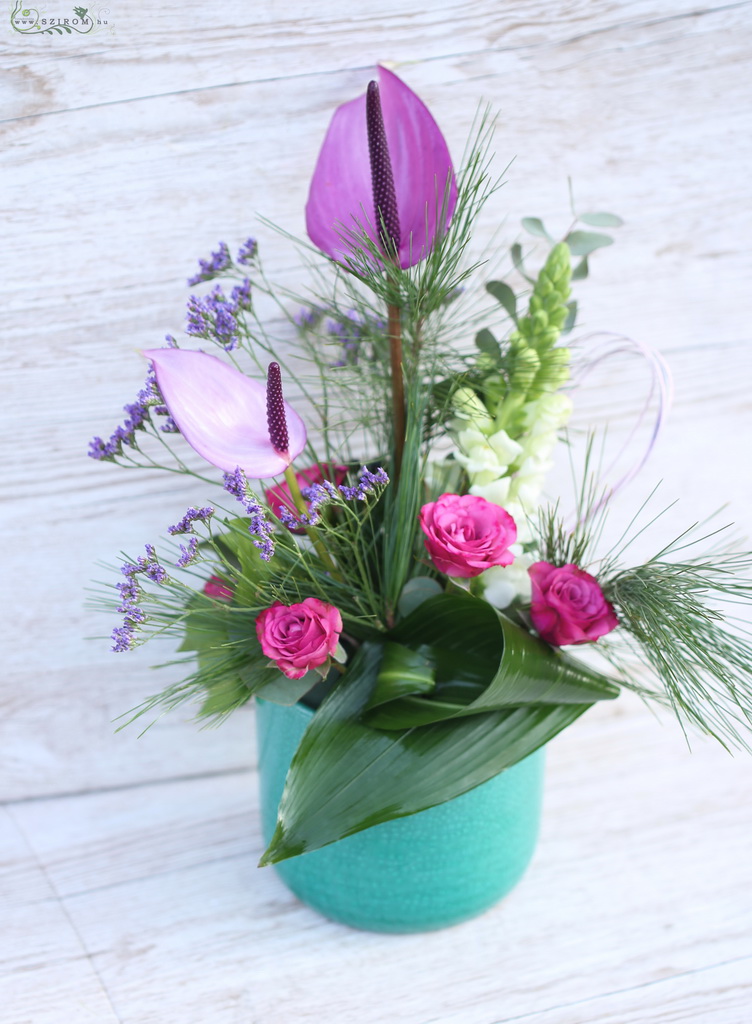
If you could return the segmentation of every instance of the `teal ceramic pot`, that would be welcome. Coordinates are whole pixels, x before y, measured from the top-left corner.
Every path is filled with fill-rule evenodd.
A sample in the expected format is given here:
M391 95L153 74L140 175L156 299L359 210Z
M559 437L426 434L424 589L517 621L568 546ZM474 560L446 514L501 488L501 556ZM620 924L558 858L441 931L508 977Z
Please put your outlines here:
M539 826L543 785L544 753L542 749L486 783L450 801L410 816L381 824L320 849L277 864L275 869L289 888L300 900L329 918L357 928L382 932L404 933L426 931L449 926L484 912L510 891L521 878L533 854ZM275 827L277 810L290 762L313 713L302 705L288 707L256 700L262 825L265 843L269 842Z

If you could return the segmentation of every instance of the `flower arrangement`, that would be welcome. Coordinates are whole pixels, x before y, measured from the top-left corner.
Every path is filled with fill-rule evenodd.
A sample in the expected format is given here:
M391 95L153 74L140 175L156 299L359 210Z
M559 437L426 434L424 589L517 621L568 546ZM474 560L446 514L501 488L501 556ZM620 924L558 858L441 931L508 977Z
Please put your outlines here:
M477 330L473 355L464 345L463 284L483 268L465 262L473 224L497 184L488 171L492 122L482 116L462 167L456 173L445 140L427 107L396 75L380 67L379 80L334 113L314 171L305 213L309 238L326 259L317 294L297 313L264 276L255 239L248 239L234 255L224 241L189 281L191 288L222 279L188 301L186 334L221 356L167 338L167 345L143 353L150 364L146 384L109 440L94 438L89 454L96 459L190 474L220 492L211 505L191 507L166 531L171 541L123 563L114 601L123 622L112 633L113 650L123 653L158 633L175 634L187 659L187 676L137 708L132 718L199 699L199 718L218 720L255 696L281 705L302 702L315 711L290 768L275 832L261 863L279 862L378 824L448 801L495 776L547 743L598 701L615 699L624 687L675 710L681 722L741 746L752 719L752 645L719 611L719 603L750 600L749 555L720 548L695 556L691 530L642 565L623 564L624 545L603 555L597 548L611 493L585 468L577 511L570 520L540 498L546 470L572 409L570 351L563 341L576 323L570 283L587 275L591 253L612 239L588 228L619 225L613 214L583 214L533 275L524 267L520 245L511 248L515 268L528 289L527 301L505 281L488 281L492 323ZM275 302L285 324L277 336L256 312L257 294ZM584 645L606 659L600 670L563 649ZM223 478L192 469L185 460L190 447ZM525 223L536 236L548 237L540 220Z

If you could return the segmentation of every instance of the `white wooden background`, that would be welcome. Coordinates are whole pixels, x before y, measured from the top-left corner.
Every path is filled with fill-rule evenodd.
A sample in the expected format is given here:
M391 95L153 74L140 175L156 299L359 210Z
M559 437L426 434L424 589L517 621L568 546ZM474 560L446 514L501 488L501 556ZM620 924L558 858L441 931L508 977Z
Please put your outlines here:
M752 3L701 4L696 0L535 0L365 4L360 1L150 4L111 0L108 29L89 36L24 38L1 24L2 232L2 688L0 699L1 1024L238 1024L313 1021L572 1024L747 1024L752 1018L751 760L697 739L690 754L677 729L628 698L594 711L552 745L543 836L533 868L517 891L483 919L431 936L394 938L357 933L320 919L292 899L271 871L255 871L259 849L251 712L218 730L202 732L176 714L143 737L113 732L112 719L166 682L147 668L163 651L115 657L101 638L113 625L84 609L85 587L121 549L136 551L207 494L190 482L96 464L84 455L90 435L109 433L142 381L138 350L181 328L187 275L218 241L259 237L271 276L289 285L303 280L288 246L258 223L257 212L299 234L310 173L332 109L362 90L377 60L388 61L433 109L457 157L480 99L498 109L497 170L516 158L476 240L515 240L522 215L540 215L562 231L567 226L567 175L583 208L614 210L627 220L615 247L596 256L593 277L578 288L584 330L617 330L659 348L671 361L678 393L673 418L641 482L624 494L624 517L659 477L666 501L682 496L667 525L677 530L728 501L729 513L749 535L751 410L750 192ZM610 423L614 440L627 429L642 395L639 366L605 372L579 399L578 423Z

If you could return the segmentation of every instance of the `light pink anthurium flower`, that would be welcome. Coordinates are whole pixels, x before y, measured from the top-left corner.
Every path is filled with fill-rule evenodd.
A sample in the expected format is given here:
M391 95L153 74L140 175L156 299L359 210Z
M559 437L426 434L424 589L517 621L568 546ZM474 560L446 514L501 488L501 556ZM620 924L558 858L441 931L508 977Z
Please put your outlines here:
M335 260L344 261L358 247L348 233L364 231L380 247L380 218L376 217L374 195L384 177L383 163L391 164L399 232L397 249L400 266L406 268L417 263L429 253L437 234L437 219L444 219L438 230L443 236L456 206L457 189L447 144L433 117L418 96L390 71L379 66L379 85L369 86L369 95L375 91L377 106L379 101L388 150L376 139L373 110L369 109L367 126L367 96L363 95L338 107L333 116L315 168L306 209L307 231L313 242Z
M279 367L271 363L268 386L253 380L213 356L198 351L165 348L148 350L143 353L153 364L158 385L170 413L188 444L208 462L228 472L233 472L239 467L248 478L269 478L281 474L306 445L306 428L301 418L282 398Z

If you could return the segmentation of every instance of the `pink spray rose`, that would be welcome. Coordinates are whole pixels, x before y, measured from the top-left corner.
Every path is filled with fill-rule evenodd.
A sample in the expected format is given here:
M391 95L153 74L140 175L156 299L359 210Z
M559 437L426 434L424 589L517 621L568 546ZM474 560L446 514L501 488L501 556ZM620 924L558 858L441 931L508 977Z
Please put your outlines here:
M516 540L517 532L514 520L505 510L481 497L473 495L444 494L436 501L423 506L420 513L420 524L425 536L425 545L436 568L448 576L469 578L477 576L492 566L508 566L514 561L514 555L508 549Z
M531 617L533 625L542 639L555 646L593 642L616 628L618 620L613 607L606 599L596 578L572 564L557 567L545 561L539 561L528 568L532 586Z
M263 653L277 663L277 667L289 678L299 679L308 671L323 664L333 655L337 647L342 629L342 619L338 609L315 598L309 597L302 602L287 606L278 601L262 612L256 619L256 631Z
M208 596L216 599L231 600L233 597L233 589L224 581L219 576L213 575L205 584L203 588L203 593Z
M332 480L336 486L344 482L347 474L347 467L342 465L332 465L328 463L319 463L303 469L295 473L298 485L302 490L315 484L319 484L325 480ZM280 512L284 507L297 517L299 513L294 503L287 483L280 483L266 490L265 494L266 500L274 515L280 518ZM306 531L301 529L292 532L303 533Z

